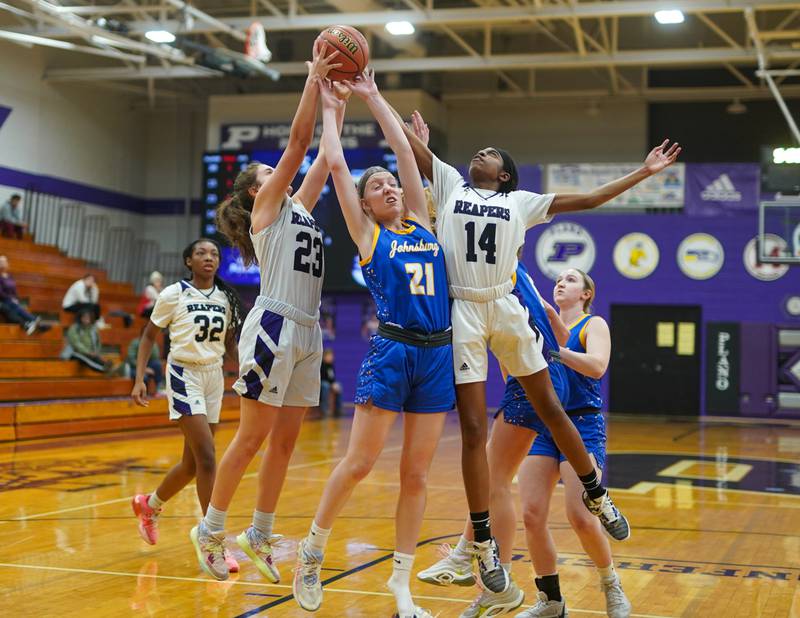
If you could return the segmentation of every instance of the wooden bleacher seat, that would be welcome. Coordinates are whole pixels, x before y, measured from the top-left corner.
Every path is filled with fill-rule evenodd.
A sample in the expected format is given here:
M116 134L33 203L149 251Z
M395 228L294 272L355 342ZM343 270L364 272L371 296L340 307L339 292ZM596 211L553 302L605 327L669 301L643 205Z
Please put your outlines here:
M168 420L166 399L154 398L148 408L137 407L128 399L133 384L129 378L108 377L88 369L76 361L61 361L64 331L75 321L74 315L61 311L61 302L68 286L88 272L94 274L98 282L102 310L111 328L100 331L101 343L117 363L125 359L129 343L139 335L147 320L136 316L131 327L124 327L122 318L106 316L109 311L119 310L134 313L139 298L129 283L109 282L104 271L88 267L84 261L62 255L56 247L36 245L29 236L22 240L0 238L0 254L8 257L20 298L27 302L30 311L57 320L50 331L29 336L16 324L0 324L0 441L16 440L156 427L175 426ZM227 393L223 406L223 420L236 420L238 416L237 397ZM235 378L226 378L226 389L230 389ZM158 341L162 352L164 342Z

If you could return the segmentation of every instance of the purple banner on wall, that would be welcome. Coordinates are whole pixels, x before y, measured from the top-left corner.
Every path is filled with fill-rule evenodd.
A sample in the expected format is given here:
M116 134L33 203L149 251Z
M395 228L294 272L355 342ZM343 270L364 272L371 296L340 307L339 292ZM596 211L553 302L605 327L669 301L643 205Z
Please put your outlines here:
M729 163L727 164L691 164L687 166L686 183L686 212L690 215L715 216L744 211L757 211L759 198L760 176L759 164L743 163Z

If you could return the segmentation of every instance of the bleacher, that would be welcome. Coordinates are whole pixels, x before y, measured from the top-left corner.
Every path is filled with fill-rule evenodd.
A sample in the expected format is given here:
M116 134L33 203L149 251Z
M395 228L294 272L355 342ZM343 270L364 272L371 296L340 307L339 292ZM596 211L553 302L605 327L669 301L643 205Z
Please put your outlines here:
M57 247L37 244L28 236L22 240L0 238L0 255L8 256L11 273L17 284L19 296L32 312L55 324L51 330L29 336L16 324L0 324L0 441L50 437L169 426L166 398L153 398L147 408L136 407L129 398L132 380L124 377L110 377L94 372L75 361L60 359L64 332L74 321L74 315L61 311L61 302L67 289L73 282L87 273L95 274L101 294L101 305L104 315L111 311L134 312L139 298L130 284L109 281L105 271L88 267L85 261L64 256ZM145 321L137 317L127 329L119 316L105 319L112 328L99 331L105 356L118 364L126 357L128 345L138 336ZM223 404L223 420L235 420L238 416L235 396L228 393ZM226 388L230 389L234 378L226 378Z

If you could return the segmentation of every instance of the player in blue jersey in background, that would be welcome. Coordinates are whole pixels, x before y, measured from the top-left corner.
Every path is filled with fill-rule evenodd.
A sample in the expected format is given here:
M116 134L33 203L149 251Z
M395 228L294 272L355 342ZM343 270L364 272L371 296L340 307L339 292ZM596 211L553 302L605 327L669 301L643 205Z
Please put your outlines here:
M374 74L365 72L356 82L346 84L364 100L381 127L396 157L403 191L390 171L377 167L368 168L355 188L335 127L335 114L341 104L328 87L322 87L323 109L323 143L348 230L359 251L364 278L376 304L380 324L361 367L357 383L355 414L346 454L327 482L308 536L299 544L293 591L299 605L310 612L319 608L322 600L320 573L324 551L334 520L344 506L356 485L370 472L382 450L388 434L399 413L403 412L404 436L400 468L400 492L396 514L396 540L392 575L386 584L395 597L398 618L432 618L431 614L415 605L408 584L426 501L426 477L444 426L446 414L455 404L449 304L444 255L431 229L426 200L414 156L402 128L375 85Z
M528 457L519 470L519 485L524 514L527 543L537 577L538 599L534 606L519 614L515 618L559 618L567 615L565 600L561 596L557 567L557 551L547 526L549 507L553 491L560 476L564 486L566 514L584 549L597 568L606 601L606 611L609 618L628 618L632 609L614 569L610 544L599 521L586 511L581 501L582 486L574 470L557 447L550 433L542 423ZM605 466L607 436L605 422L601 410L603 403L599 383L607 368L610 356L611 343L608 325L602 317L591 314L591 304L595 294L595 284L587 274L577 269L568 269L558 276L554 290L554 299L560 310L560 319L569 327L569 337L560 354L568 382L568 396L564 403L565 410L575 425L600 475Z
M510 577L512 551L516 530L512 483L517 471L529 452L536 432L544 426L533 411L522 387L514 377L509 376L496 418L503 421L494 424L487 448L490 473L491 500L494 507L494 528L500 551L500 560ZM528 312L530 326L537 333L536 344L547 361L550 378L559 400L565 403L568 399L568 384L565 367L561 364L558 350L567 340L569 334L554 309L541 298L525 266L519 261L516 272L513 295ZM453 550L443 545L444 558L416 575L421 581L440 585L472 585L476 580L472 568L472 553L469 548L473 539L472 523L467 518L464 533ZM524 594L511 578L506 591L495 593L485 587L471 605L461 614L462 618L497 615L513 610L523 602Z

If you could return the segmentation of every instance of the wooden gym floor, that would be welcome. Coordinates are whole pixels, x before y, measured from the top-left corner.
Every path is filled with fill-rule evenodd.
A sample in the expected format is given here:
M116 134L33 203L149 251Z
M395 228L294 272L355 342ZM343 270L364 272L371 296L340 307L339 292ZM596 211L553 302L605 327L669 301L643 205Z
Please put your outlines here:
M325 480L345 448L350 420L307 420L291 466L278 511L276 530L289 538L277 556L283 579L280 585L267 585L233 543L243 571L226 582L213 582L198 570L187 533L200 514L192 487L183 491L163 510L160 544L150 547L139 539L129 503L131 494L152 490L181 451L181 439L176 429L0 444L0 616L304 616L290 596L294 552L298 538L307 530ZM717 425L682 422L613 420L610 427L609 485L634 526L631 541L613 546L618 568L637 617L800 617L800 426ZM400 431L398 424L377 467L356 492L334 529L323 576L328 581L320 617L389 617L393 612L392 598L382 586L390 573ZM429 502L415 568L434 562L438 543L456 541L466 512L459 460L460 440L455 416L450 419L430 476ZM572 616L604 616L604 602L595 577L566 521L559 488L550 518L562 561L561 584ZM475 589L432 587L416 581L411 587L419 604L443 616L458 616L475 594ZM249 523L255 486L256 461L239 489L228 519L233 536ZM513 573L532 600L533 586L522 533L518 530ZM219 454L234 434L230 423L218 433Z

